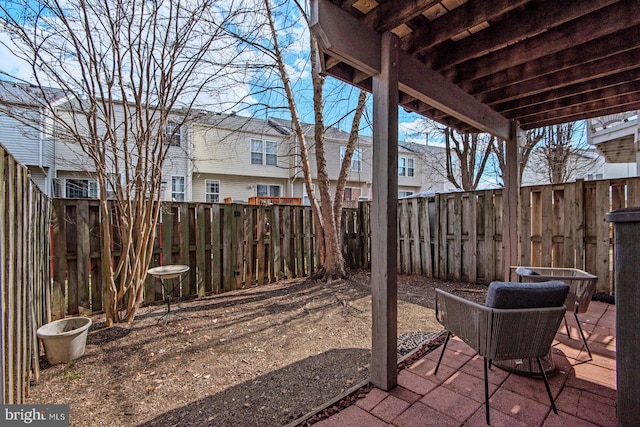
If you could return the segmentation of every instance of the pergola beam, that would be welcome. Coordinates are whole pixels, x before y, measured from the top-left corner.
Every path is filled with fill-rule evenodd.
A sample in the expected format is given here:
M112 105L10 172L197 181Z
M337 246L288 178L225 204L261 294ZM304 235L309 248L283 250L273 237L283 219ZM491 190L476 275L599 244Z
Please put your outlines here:
M400 90L480 130L491 134L503 140L510 139L510 121L504 117L448 81L419 61L400 52L398 59L398 86ZM381 40L380 35L327 0L312 0L311 29L317 37L322 49L358 70L375 77L381 72L380 54Z

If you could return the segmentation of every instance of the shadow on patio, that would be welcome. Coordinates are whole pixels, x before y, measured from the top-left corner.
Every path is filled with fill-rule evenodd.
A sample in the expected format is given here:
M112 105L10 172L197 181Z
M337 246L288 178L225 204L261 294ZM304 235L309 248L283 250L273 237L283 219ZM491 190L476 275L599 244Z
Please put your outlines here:
M568 337L563 323L557 335L552 349L557 371L548 379L560 414L555 415L551 410L542 380L509 373L494 366L489 373L491 422L495 426L616 426L616 413L615 306L593 301L588 312L580 317L594 360L586 362L588 356L581 346L573 316L567 316L572 339ZM440 352L439 348L426 355L411 366L398 374L398 386L389 392L375 388L354 405L317 424L322 427L335 426L468 426L485 425L483 376L482 359L458 339L451 339L437 376L433 374Z

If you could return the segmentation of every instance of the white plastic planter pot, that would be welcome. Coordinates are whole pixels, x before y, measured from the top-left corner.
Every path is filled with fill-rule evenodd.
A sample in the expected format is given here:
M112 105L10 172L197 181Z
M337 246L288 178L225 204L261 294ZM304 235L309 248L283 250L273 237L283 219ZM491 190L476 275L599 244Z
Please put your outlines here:
M44 347L46 356L49 364L56 364L70 361L78 358L84 354L88 330L92 323L91 319L84 317L76 317L57 320L44 325L37 330L37 336L42 340Z

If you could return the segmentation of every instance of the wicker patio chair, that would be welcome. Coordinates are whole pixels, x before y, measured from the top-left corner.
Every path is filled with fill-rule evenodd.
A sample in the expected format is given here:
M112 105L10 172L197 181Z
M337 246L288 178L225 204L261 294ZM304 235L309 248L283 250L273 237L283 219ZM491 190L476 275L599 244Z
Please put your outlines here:
M578 269L572 268L532 267L524 267L512 267L517 275L518 281L525 282L537 282L553 280L559 280L569 285L570 289L565 304L567 311L573 313L578 329L581 338L589 357L588 361L592 361L592 354L588 345L578 315L587 312L594 293L596 288L597 276ZM565 317L564 321L567 335L571 340L570 329Z
M436 317L448 332L434 374L436 376L451 334L456 335L484 358L484 378L486 421L490 425L489 404L488 370L492 361L529 358L537 361L553 411L558 414L540 358L548 353L566 309L563 304L569 289L568 285L557 281L525 285L521 283L503 282L492 282L484 306L436 288Z

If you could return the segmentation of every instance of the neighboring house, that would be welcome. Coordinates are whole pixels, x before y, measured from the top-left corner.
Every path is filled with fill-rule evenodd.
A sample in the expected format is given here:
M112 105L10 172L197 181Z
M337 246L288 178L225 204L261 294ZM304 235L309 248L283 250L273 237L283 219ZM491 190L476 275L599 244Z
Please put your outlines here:
M63 125L59 122L53 124L52 131L56 154L55 158L56 168L54 192L55 197L76 198L98 198L100 190L95 174L96 170L93 160L88 157L79 144L64 137ZM183 122L184 116L177 112L166 126L167 142L170 146L163 168L162 189L161 200L187 201L191 199L191 189L192 165L190 153L191 146L187 127L179 125ZM115 155L107 156L105 167L108 175L116 173ZM115 122L124 122L124 106L116 104L115 112L116 116ZM58 117L64 117L65 105L59 105ZM121 142L124 138L123 127L117 130ZM125 185L123 176L116 177L112 175L113 179ZM129 149L130 156L136 154L134 149ZM123 162L119 159L120 169L123 170ZM110 187L103 191L110 191ZM83 122L78 125L83 127Z
M277 119L261 119L204 112L192 121L194 166L193 171L193 200L213 202L228 200L243 202L254 196L285 197L301 198L304 204L309 204L295 133L289 121ZM426 190L444 190L446 181L424 171L425 156L444 155L444 148L404 143L399 146L398 182L399 198ZM352 206L360 200L370 200L373 176L372 165L372 138L360 135L351 163L345 187L344 198L345 206ZM325 145L327 165L332 195L335 190L349 134L336 128L328 128L325 133ZM304 133L308 143L310 160L310 171L313 181L312 188L317 191L317 167L315 159L314 125L304 124Z
M38 88L22 84L0 81L0 144L6 148L18 161L27 167L33 180L43 192L49 195L53 195L53 179L55 175L55 146L44 130L44 116L41 107L42 94Z
M587 133L588 142L606 159L602 172L602 178L607 179L620 178L640 175L640 122L637 110L629 112L601 117L588 120Z
M291 138L287 131L262 120L233 115L225 115L214 113L203 113L191 122L193 137L193 158L192 201L221 202L227 199L239 202L246 202L251 196L292 197L290 179L292 175L293 161Z
M447 157L446 148L441 145L433 145L410 142L401 142L399 149L399 182L398 182L400 197L407 196L421 192L444 192L453 191L453 184L446 178L446 161ZM404 178L402 167L404 157L407 165L409 166L413 163L415 170L415 175L413 179ZM454 160L454 174L458 174L457 164Z
M178 109L175 114L175 120L170 120L166 130L170 150L163 166L162 200L214 202L232 201L245 202L256 196L300 198L305 204L309 204L295 133L289 121L277 119L268 120L194 110L187 119ZM47 119L35 101L36 88L0 82L0 99L5 110L12 114L0 114L1 143L20 161L29 167L33 177L46 193L55 197L76 198L97 198L102 190L98 186L93 162L76 142L70 141L65 136L60 118L57 123ZM441 174L434 174L426 168L427 160L446 156L444 148L411 143L401 143L398 152L398 197L404 197L424 191L446 191L449 182ZM358 140L345 186L344 198L345 206L353 206L360 200L371 200L373 175L372 166L372 137L362 136ZM328 128L325 133L327 164L332 193L334 193L349 134L336 128ZM317 167L315 159L314 125L304 124L304 132L308 142L313 189L317 192ZM107 158L105 167L108 173L115 173L115 159ZM57 107L59 118L64 115L66 106L62 101ZM20 125L13 116L17 116L28 122L29 126ZM115 112L123 117L123 105Z

